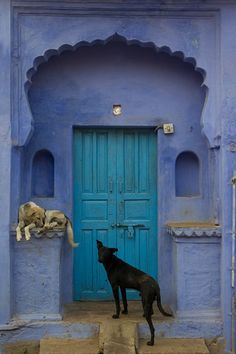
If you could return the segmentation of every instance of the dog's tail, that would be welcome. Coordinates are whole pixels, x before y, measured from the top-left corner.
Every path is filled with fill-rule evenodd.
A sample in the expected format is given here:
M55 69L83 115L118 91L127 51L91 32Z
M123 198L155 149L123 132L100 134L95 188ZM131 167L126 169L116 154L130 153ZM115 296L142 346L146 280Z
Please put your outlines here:
M67 220L67 231L68 241L72 248L75 248L79 246L79 243L75 243L74 240L73 230L71 222L68 217Z
M166 312L163 308L161 302L161 297L157 295L157 305L160 312L165 316L172 317L173 315L169 313Z

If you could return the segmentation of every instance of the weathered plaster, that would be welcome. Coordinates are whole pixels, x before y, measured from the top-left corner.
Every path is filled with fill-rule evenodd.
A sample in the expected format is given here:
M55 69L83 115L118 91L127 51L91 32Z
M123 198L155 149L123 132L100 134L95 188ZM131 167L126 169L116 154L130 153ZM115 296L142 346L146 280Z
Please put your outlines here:
M222 197L222 222L223 228L222 232L223 236L222 249L222 280L221 284L222 290L222 307L224 322L224 332L227 342L227 351L230 347L231 333L231 297L235 290L231 288L231 254L232 240L231 236L232 228L232 192L231 179L236 169L236 156L231 144L235 144L236 101L235 97L236 87L236 74L232 58L236 58L236 44L234 39L235 23L235 13L228 7L224 7L221 13L222 20L221 31L221 56L222 60L221 73L221 102L220 113L222 118L221 122L222 136L221 163L221 171L220 178L221 184L220 188Z
M14 315L17 319L30 320L58 320L62 319L61 282L63 269L62 268L62 239L65 232L51 232L46 235L41 235L38 237L37 233L31 233L31 239L28 241L24 240L17 242L15 238L15 233L13 234L14 252L13 270L14 284Z
M0 342L0 354L1 352L1 345L8 343L12 343L23 340L39 340L44 337L51 336L55 336L59 337L80 339L85 338L94 337L98 335L99 331L99 324L79 323L64 322L52 321L34 321L28 322L16 321L14 329L15 330L1 331Z
M179 338L183 338L183 332L186 338L195 338L206 337L206 332L209 338L215 337L222 336L223 329L222 322L220 319L211 318L207 318L203 321L194 320L194 312L189 317L189 319L185 319L177 320L170 322L171 321L166 322L164 321L155 325L155 332L156 336L165 337ZM141 338L147 338L150 332L148 326L144 323L138 325L139 330L139 334Z
M185 236L173 236L173 251L172 255L173 259L173 281L174 287L173 292L175 295L175 302L174 307L176 311L177 318L197 318L201 321L205 318L212 318L220 319L220 266L221 258L220 239L217 237L208 235L208 236L193 237Z
M11 121L10 83L10 19L10 2L7 0L0 0L0 54L1 64L4 69L0 71L0 97L1 101L0 120L0 162L1 166L0 189L0 231L0 270L1 268L0 277L0 324L8 322L11 316L11 269L10 246L9 234L10 214L11 172L10 168L11 162L11 131L10 127Z

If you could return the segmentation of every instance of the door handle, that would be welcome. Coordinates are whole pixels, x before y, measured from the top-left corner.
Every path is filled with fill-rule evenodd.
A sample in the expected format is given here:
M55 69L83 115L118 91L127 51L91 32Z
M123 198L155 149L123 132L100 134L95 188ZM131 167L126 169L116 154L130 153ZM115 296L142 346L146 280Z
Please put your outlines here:
M134 239L135 233L135 232L134 228L137 227L145 227L145 225L143 224L124 224L118 223L116 224L112 224L111 227L114 228L114 227L121 228L127 228L128 230L128 238L130 239Z

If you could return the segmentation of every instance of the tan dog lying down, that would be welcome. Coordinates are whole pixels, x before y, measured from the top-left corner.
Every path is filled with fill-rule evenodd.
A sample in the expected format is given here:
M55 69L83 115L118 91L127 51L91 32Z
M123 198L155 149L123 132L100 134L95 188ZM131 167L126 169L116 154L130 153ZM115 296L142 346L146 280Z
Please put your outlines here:
M27 240L31 239L30 230L34 228L38 228L38 233L42 233L55 228L67 228L68 242L73 248L78 247L78 244L74 242L72 225L68 217L66 217L64 213L60 211L56 210L47 210L39 206L33 202L28 202L20 206L19 210L18 223L16 230L16 238L19 242L22 238L21 232L24 228L25 235L25 239Z

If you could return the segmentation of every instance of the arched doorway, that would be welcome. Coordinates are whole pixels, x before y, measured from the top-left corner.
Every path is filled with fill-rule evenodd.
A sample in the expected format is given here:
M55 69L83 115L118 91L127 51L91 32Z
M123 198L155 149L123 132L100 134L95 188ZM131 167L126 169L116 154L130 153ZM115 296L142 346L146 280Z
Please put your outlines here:
M76 237L80 238L82 219L81 187L82 177L78 178L78 188L72 185L75 161L83 149L83 140L93 152L83 159L90 164L89 158L99 155L105 166L106 151L110 152L115 149L116 159L106 157L110 168L117 171L122 167L118 162L118 152L125 151L119 142L122 135L127 137L130 146L135 146L127 159L134 160L129 156L138 156L137 161L145 162L145 153L138 155L140 148L136 143L136 136L150 134L141 142L148 141L147 150L153 151L148 143L155 140L155 152L149 155L157 165L157 157L161 155L159 170L165 158L173 164L173 169L159 173L151 174L156 181L155 188L167 196L165 202L161 201L161 208L158 208L158 199L155 193L150 214L154 227L154 246L128 246L127 260L132 263L134 248L144 250L148 247L147 259L153 262L154 273L156 277L158 264L169 264L168 255L162 252L158 261L157 240L160 234L157 228L159 215L164 219L165 207L175 196L174 172L175 158L179 151L189 150L197 151L200 160L207 159L205 142L201 134L200 119L205 97L202 75L195 70L195 63L184 62L180 53L173 55L165 48L159 50L153 44L145 45L136 41L128 42L122 37L116 35L107 41L96 41L90 44L86 43L75 48L64 48L61 54L52 55L48 61L42 63L32 77L32 84L29 91L29 100L35 123L34 137L26 150L29 157L39 144L41 149L47 149L52 152L55 162L55 194L51 202L71 216L73 206ZM95 234L90 244L90 250L82 264L78 265L79 253L85 245L83 239L75 257L75 273L80 285L86 267L94 272L93 278L99 278L97 267L96 240ZM160 143L154 133L156 126L169 121L173 122L176 127L175 139L169 139ZM136 230L132 225L137 224L146 225L142 218L134 218L129 225L121 230L128 236L142 231L142 226ZM116 172L110 175L110 169L106 180L106 187L108 191L111 184L119 185L119 176ZM109 232L105 229L104 233L114 234L113 224L119 224L117 217L109 225ZM120 105L122 112L118 117L112 113L114 104ZM109 214L109 207L100 208L95 206L96 214L104 216L104 208ZM74 149L74 161L72 147L79 134L77 153ZM110 212L113 216L119 209L119 201ZM169 173L171 183L166 186L164 176ZM79 188L79 201L75 202L74 191ZM147 171L146 167L140 166L139 177ZM163 250L166 246L163 235L160 243ZM137 266L149 271L147 266L134 262ZM137 252L136 257L142 261L145 257ZM117 238L111 239L110 244L117 243ZM87 289L93 299L98 295L91 295L92 291ZM195 210L200 210L199 200ZM101 279L100 289L105 288ZM82 165L78 173L86 169ZM100 172L96 169L95 180ZM103 205L108 205L105 197ZM174 200L176 205L182 201ZM92 211L91 202L88 211ZM80 211L76 212L77 204ZM114 197L119 200L119 194ZM100 167L105 176L104 169ZM105 143L106 138L109 144ZM85 205L85 215L87 210Z

